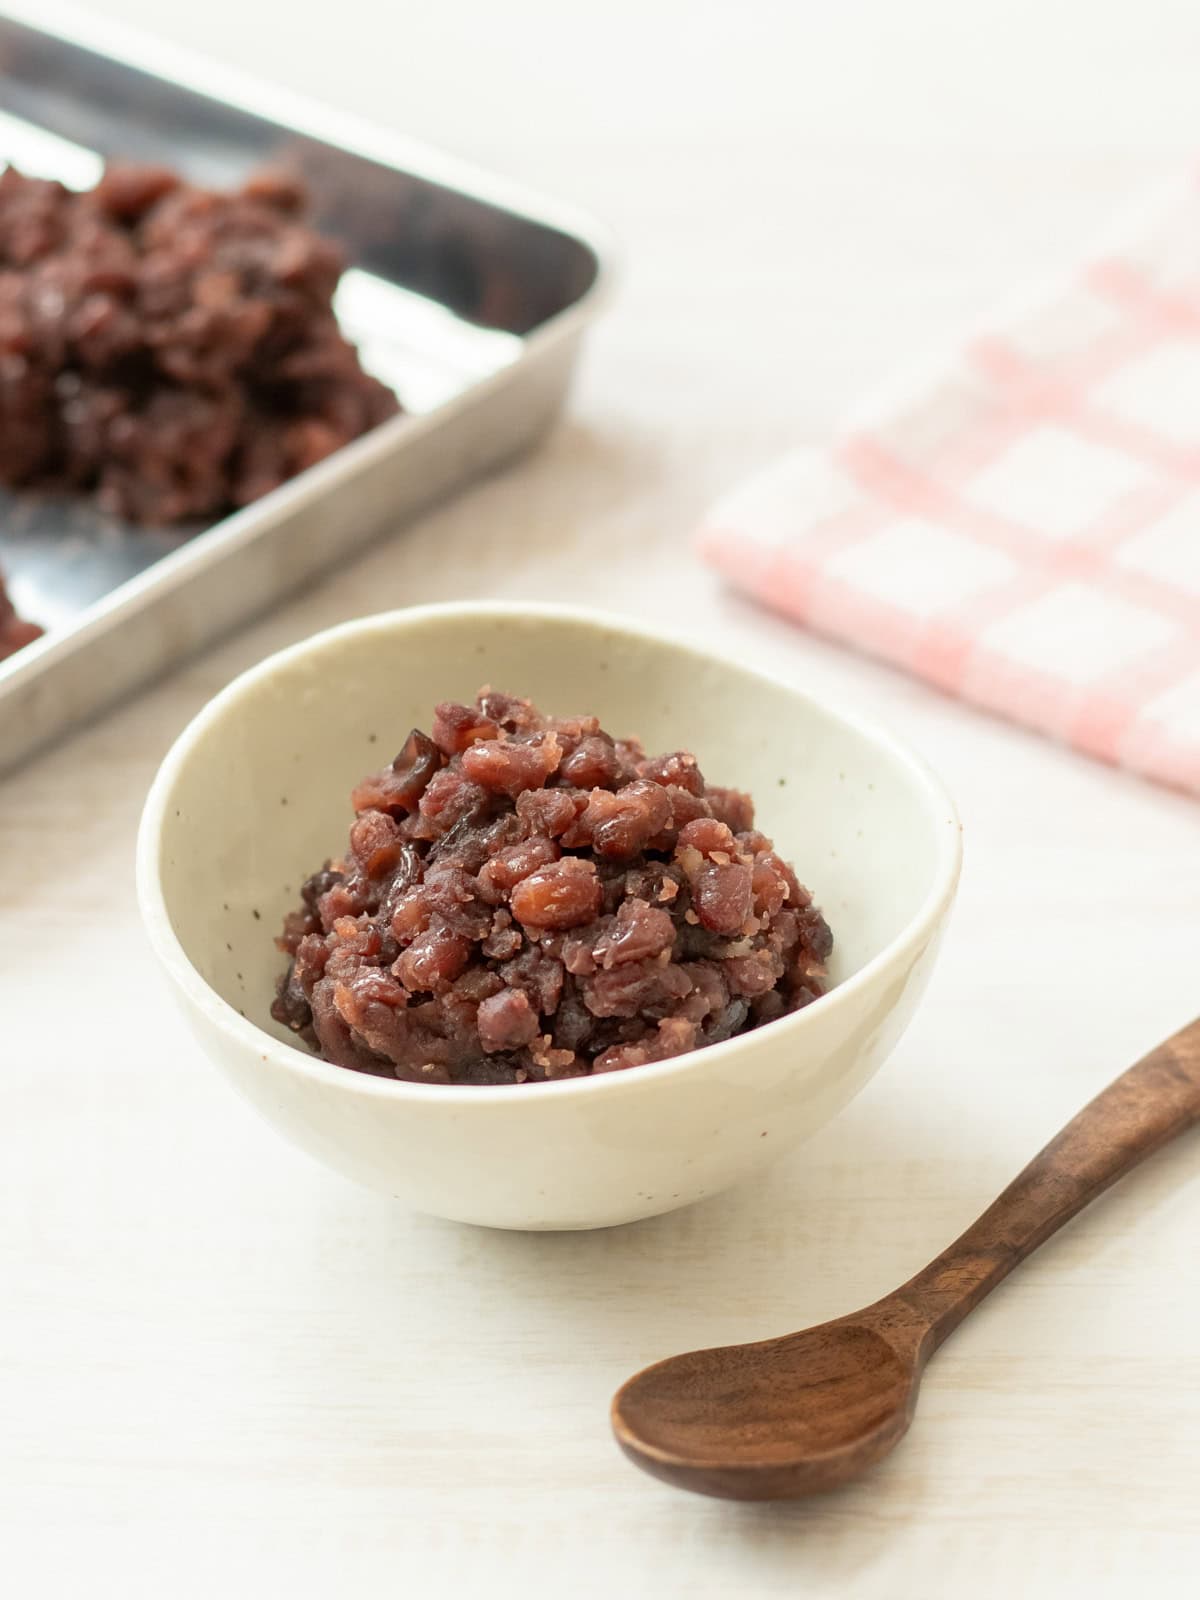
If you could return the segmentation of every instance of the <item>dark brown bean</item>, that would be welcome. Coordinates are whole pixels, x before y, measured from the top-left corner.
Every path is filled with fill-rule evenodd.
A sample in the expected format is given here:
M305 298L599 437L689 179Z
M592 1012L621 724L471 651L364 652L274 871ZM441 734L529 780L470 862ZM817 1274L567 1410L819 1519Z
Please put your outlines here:
M439 920L434 920L403 952L394 965L396 975L410 992L436 992L447 987L464 971L470 956L470 942L455 933Z
M630 898L621 903L612 922L594 943L592 951L593 958L606 968L657 956L671 949L675 940L675 925L670 915L663 909L652 907L644 900Z
M479 874L479 889L490 904L499 904L508 896L515 885L539 868L559 859L561 851L556 841L536 835L520 843L498 850L481 868Z
M740 790L709 785L705 793L713 816L723 822L736 834L752 828L754 821L754 804L750 795Z
M712 862L702 868L692 886L693 903L701 926L709 931L729 936L741 932L752 912L752 873L750 867L737 863L723 864Z
M594 919L600 907L602 892L594 864L574 857L569 857L542 868L521 880L513 889L511 903L513 915L526 927L557 930L574 928Z
M471 745L462 753L463 772L487 791L504 794L514 799L524 791L539 789L558 768L561 757L561 750L556 734L545 733L537 742L527 743L495 740Z
M468 707L456 702L442 702L435 709L432 731L433 743L448 757L463 752L476 740L496 738L500 725L474 707Z
M538 1016L524 991L519 989L506 988L480 1004L477 1021L480 1042L484 1050L489 1053L518 1049L532 1043L539 1033Z
M689 793L696 798L712 792L706 789L705 782L694 755L680 751L642 761L638 769L641 776L665 787L677 787Z
M612 788L618 780L620 768L614 743L611 739L597 735L590 735L580 739L575 748L561 764L561 775L565 782L580 789Z

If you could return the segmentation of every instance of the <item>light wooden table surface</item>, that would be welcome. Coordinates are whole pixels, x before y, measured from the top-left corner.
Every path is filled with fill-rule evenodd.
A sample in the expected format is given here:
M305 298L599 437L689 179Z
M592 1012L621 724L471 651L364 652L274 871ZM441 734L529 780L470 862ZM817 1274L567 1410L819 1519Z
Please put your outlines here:
M930 1369L914 1435L870 1481L817 1505L753 1508L687 1498L634 1473L609 1443L606 1402L625 1374L678 1348L765 1336L853 1308L909 1274L975 1214L1070 1113L1142 1050L1199 1010L1200 831L1196 807L994 723L725 598L688 556L688 528L710 495L796 440L819 442L862 388L957 331L1021 279L1066 260L1108 212L1193 149L1200 13L1193 4L752 4L425 4L340 0L336 21L222 0L170 12L150 0L109 0L108 12L388 121L592 207L619 230L628 258L622 299L595 342L569 420L537 456L404 531L343 573L0 785L0 1563L11 1595L150 1596L851 1596L858 1600L1195 1594L1200 1556L1200 1144L1182 1140L1083 1217L974 1316ZM837 1122L761 1181L682 1213L621 1230L578 1236L506 1236L429 1221L344 1184L277 1142L199 1058L169 1005L140 934L130 878L135 821L155 764L183 722L241 667L323 625L386 606L463 594L559 598L580 588L596 603L677 622L890 723L938 765L963 809L968 860L953 932L920 1018L879 1078Z

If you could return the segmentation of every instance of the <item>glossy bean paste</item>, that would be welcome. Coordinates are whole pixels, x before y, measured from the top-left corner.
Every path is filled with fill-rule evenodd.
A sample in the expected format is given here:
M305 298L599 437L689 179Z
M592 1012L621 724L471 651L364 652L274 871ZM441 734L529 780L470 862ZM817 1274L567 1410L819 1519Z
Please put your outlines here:
M429 733L414 729L391 765L356 786L348 850L309 877L278 943L289 959L272 1013L327 1060L348 1068L432 1084L520 1084L635 1068L729 1038L804 1006L823 993L832 933L791 867L756 828L750 795L708 783L693 756L683 751L648 757L636 740L611 737L593 717L545 717L528 701L485 688L473 705L439 704Z

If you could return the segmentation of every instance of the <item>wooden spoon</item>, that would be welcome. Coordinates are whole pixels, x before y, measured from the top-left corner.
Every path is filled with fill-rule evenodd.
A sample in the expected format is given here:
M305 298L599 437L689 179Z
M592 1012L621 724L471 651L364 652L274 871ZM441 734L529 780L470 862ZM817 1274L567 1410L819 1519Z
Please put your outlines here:
M632 1461L663 1481L704 1494L747 1500L796 1498L844 1485L880 1460L900 1441L911 1421L925 1363L952 1331L1009 1272L1087 1204L1156 1150L1200 1119L1200 1018L1131 1067L1078 1114L960 1238L906 1284L863 1310L808 1330L762 1342L698 1351L659 1362L630 1379L613 1398L612 1421L617 1440Z

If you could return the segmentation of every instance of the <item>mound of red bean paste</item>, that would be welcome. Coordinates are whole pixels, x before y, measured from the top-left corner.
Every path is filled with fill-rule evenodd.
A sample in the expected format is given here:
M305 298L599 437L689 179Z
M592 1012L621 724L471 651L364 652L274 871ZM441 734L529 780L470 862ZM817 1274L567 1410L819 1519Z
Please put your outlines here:
M436 706L431 736L415 729L390 767L363 780L354 791L349 852L310 877L278 943L291 959L271 1012L328 1060L349 1068L432 1084L514 1084L620 1070L666 1059L748 1030L805 1005L821 994L833 935L792 869L754 827L750 796L706 783L694 757L684 751L647 758L637 740L612 738L593 717L545 717L528 701L485 688L472 707L449 702Z
M344 263L340 250L305 224L305 189L288 175L261 173L230 194L197 188L162 166L111 165L93 190L80 193L7 167L0 175L0 485L90 495L103 511L138 523L166 524L220 516L263 495L400 410L392 392L362 369L356 349L339 331L332 300ZM39 635L42 629L14 618L0 588L0 660Z
M138 522L162 523L216 516L255 499L399 410L391 392L361 369L356 351L339 332L331 301L344 265L339 249L304 223L305 190L286 174L260 174L230 194L199 188L158 166L113 165L93 190L78 193L9 168L0 175L0 483L90 493L105 511Z

